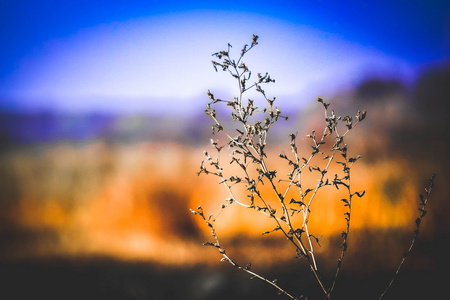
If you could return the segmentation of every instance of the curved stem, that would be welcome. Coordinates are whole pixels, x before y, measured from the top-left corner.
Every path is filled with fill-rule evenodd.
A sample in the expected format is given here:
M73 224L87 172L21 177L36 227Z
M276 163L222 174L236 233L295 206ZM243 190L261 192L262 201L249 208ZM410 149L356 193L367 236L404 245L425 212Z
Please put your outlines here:
M418 210L421 212L420 216L416 220L416 230L414 231L414 235L407 250L404 254L402 259L397 269L389 283L381 295L380 294L379 300L381 300L393 284L399 273L407 257L410 253L414 245L416 240L419 233L419 228L422 220L426 213L425 208L429 198L429 196L433 187L434 183L435 174L433 174L429 181L428 188L425 189L426 193L426 197L424 199L422 194L421 196L421 203L418 205L423 206Z

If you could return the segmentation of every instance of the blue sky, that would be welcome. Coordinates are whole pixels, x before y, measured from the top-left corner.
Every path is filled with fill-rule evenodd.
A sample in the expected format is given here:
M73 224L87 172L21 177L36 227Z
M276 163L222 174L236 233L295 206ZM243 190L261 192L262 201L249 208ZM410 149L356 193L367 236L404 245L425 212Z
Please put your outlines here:
M146 112L150 113L195 111L203 107L205 90L210 89L226 97L233 94L233 82L224 74L216 74L210 64L211 54L224 48L229 41L237 52L242 45L250 42L251 34L256 33L261 37L260 44L246 61L255 72L269 72L278 81L268 91L279 99L286 98L291 107L299 107L319 94L327 95L354 86L369 76L398 78L411 83L423 67L443 61L450 53L450 9L446 1L201 1L17 1L8 0L0 2L0 40L2 47L0 59L0 110L28 110Z

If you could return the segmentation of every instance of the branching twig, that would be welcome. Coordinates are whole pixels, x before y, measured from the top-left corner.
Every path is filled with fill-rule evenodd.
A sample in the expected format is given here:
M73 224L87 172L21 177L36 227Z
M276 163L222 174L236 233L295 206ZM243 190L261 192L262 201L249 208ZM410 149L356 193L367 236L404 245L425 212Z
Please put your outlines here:
M419 233L419 228L421 224L423 217L428 213L425 209L431 192L434 185L435 174L433 174L429 181L428 187L424 189L426 193L424 197L423 193L419 195L420 197L419 209L420 213L419 217L415 221L416 228L412 239L407 250L403 255L403 257L397 269L389 283L381 295L380 294L379 300L381 300L393 284L399 273L406 259L409 255L414 245L416 240Z
M283 193L276 181L277 171L269 168L267 161L266 145L269 129L283 117L287 121L287 116L282 116L279 108L274 106L275 97L269 98L261 86L275 82L268 73L263 74L257 73L257 80L251 83L252 73L243 60L244 55L258 44L258 36L253 34L251 46L244 45L237 61L231 58L230 53L232 47L229 43L227 51L222 51L212 54L220 61L212 61L214 68L226 71L237 81L239 94L231 100L223 100L215 97L211 91L206 92L210 101L204 112L213 120L212 133L224 132L228 140L228 147L232 151L230 163L238 165L243 175L224 176L219 153L224 146L219 146L217 141L212 140L212 144L216 149L219 155L215 159L205 151L206 161L212 169L205 167L205 159L201 165L199 173L211 174L220 178L220 183L225 185L231 197L227 199L227 204L222 204L222 211L232 203L255 210L269 217L277 225L274 229L263 234L279 231L292 243L297 253L297 257L306 259L313 274L324 294L329 298L336 280L333 281L332 288L328 290L319 274L314 252L313 239L318 243L319 239L310 230L308 224L311 214L310 206L321 188L328 185L334 185L338 190L340 186L345 186L349 193L347 204L349 210L345 215L347 226L343 236L343 249L335 279L339 273L340 263L345 252L350 223L350 204L352 196L349 177L350 168L357 159L347 157L347 147L344 142L345 135L361 121L365 118L366 111L360 112L356 115L357 121L354 125L351 117L347 116L343 118L335 115L333 110L329 116L327 110L330 105L318 97L317 101L323 105L325 114L325 127L321 138L317 140L314 131L308 136L312 142L312 150L308 158L300 158L295 140L297 135L291 134L291 150L294 155L292 160L283 154L279 155L292 167L287 180L279 179L278 182L285 181L289 182ZM232 108L231 119L243 127L235 129L238 135L234 135L224 128L213 105L223 103ZM336 137L329 156L323 158L328 160L324 170L312 164L312 160L318 155L324 155L322 148L328 137L334 134ZM211 228L216 242L205 244L219 248L225 259L235 266L265 281L271 282L238 265L226 255L224 250L220 247L218 238L210 219L206 220L201 209L194 213L200 214ZM335 159L337 153L341 153L345 161L343 165L344 176L340 178L336 173L334 179L325 178L332 163ZM302 173L306 170L313 172L319 172L318 184L311 188L304 189L302 185ZM276 201L281 207L281 213L276 211L260 190L260 185L267 181ZM252 89L261 95L267 104L265 108L259 109L252 98L244 101L243 95ZM244 184L250 199L250 205L237 198L231 189L238 184ZM299 190L299 199L292 198L288 203L286 197L292 186L297 186ZM302 224L300 228L295 228L293 220L298 212L302 212ZM345 122L347 129L343 135L339 135L337 125L341 122ZM258 174L257 178L253 178L249 169L251 165ZM263 118L251 118L259 113L263 113ZM285 294L290 295L272 282L270 283L276 287Z

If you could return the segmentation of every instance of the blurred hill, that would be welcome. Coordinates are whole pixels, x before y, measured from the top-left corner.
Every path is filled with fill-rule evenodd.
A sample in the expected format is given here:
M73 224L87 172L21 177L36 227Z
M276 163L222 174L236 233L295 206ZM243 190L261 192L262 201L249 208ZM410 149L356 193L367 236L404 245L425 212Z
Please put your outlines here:
M49 111L40 112L0 111L0 146L45 143L52 143L60 141L80 142L98 139L118 143L125 142L174 141L185 144L196 145L208 140L211 122L200 110L196 115L171 115L162 113L158 115L142 114L110 114L98 112L86 113L65 113ZM450 110L449 97L449 75L450 63L444 63L424 70L414 86L406 87L397 79L370 78L361 83L355 90L341 93L325 99L333 105L336 111L342 114L353 114L355 109L366 109L370 114L371 126L378 126L375 130L386 128L384 135L389 135L392 140L396 136L397 142L417 142L417 138L426 139L421 142L431 142L435 136L445 140L447 117ZM310 120L318 117L310 113L320 109L311 98L311 104L300 112L287 111L283 114L291 117L291 122L282 122L274 128L275 132L273 135L277 141L280 134L290 130L303 130L307 124L311 124ZM225 121L229 123L228 109L224 108L225 113L219 112ZM294 101L294 99L277 100L277 105L283 108L283 101ZM398 130L404 131L400 135Z
M169 141L176 141L180 143L193 144L200 142L200 138L208 131L207 118L201 114L194 117L178 116L128 115L120 115L96 113L84 114L58 113L52 112L34 113L8 112L0 112L0 142L2 147L20 145L54 143L62 141L69 142L83 142L95 140L101 140L114 143L147 142L156 141L160 142Z

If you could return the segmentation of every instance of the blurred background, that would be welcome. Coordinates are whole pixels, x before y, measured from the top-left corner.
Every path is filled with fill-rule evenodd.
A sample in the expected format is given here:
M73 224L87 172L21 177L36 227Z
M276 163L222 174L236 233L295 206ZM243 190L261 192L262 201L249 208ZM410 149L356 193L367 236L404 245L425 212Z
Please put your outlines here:
M277 97L277 104L290 119L273 132L270 164L275 168L284 163L277 157L280 151L289 152L289 133L297 131L301 145L309 148L306 133L323 130L323 110L314 100L321 95L339 115L354 115L358 110L367 109L367 120L352 131L348 141L350 154L363 156L352 169L354 189L367 191L364 197L352 203L352 228L341 277L336 288L336 298L376 298L387 284L414 234L419 198L433 172L438 175L415 248L387 299L419 299L441 296L448 281L450 241L449 169L450 33L450 7L446 1L253 1L4 1L0 3L0 267L2 298L25 299L34 296L58 299L273 299L275 290L222 262L218 253L201 245L211 239L208 228L188 211L201 204L208 213L218 213L227 193L214 177L197 176L204 149L212 152L210 121L203 113L208 89L223 100L236 96L235 83L227 73L213 71L210 55L233 44L232 52L236 57L245 43L250 44L252 33L260 36L259 44L244 61L254 73L269 72L277 83L267 86L266 94ZM252 261L252 269L274 279L295 295L304 294L315 300L318 287L303 261L295 260L295 251L278 235L260 235L275 226L250 212L232 206L218 217L218 230L228 251L242 266ZM345 227L341 202L327 194L319 195L325 203L311 220L311 228L321 237L316 256L326 282L330 278L339 254L340 233Z

